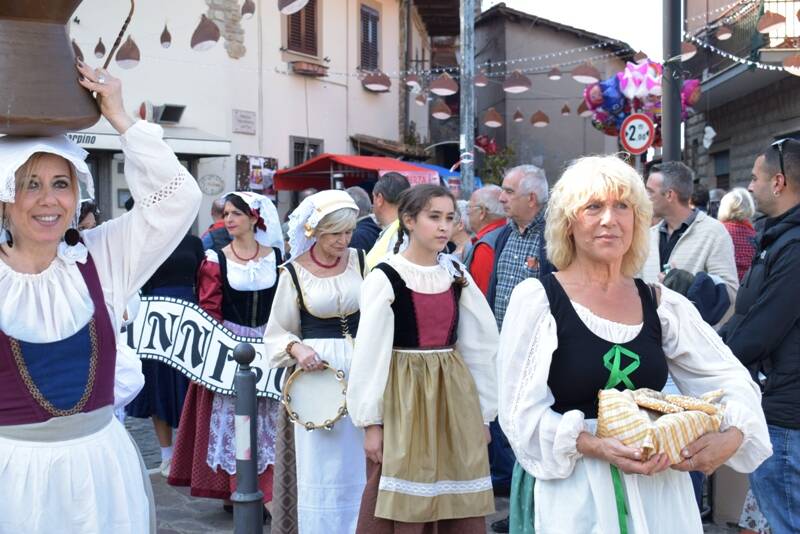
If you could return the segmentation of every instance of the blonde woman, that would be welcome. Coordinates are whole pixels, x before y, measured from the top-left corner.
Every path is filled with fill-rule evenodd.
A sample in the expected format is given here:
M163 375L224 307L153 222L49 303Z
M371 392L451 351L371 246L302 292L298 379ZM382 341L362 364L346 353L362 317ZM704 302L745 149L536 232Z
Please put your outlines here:
M94 93L101 112L118 133L125 159L125 178L137 206L117 219L79 233L77 228L81 186L92 196L93 180L85 160L87 153L66 137L32 138L4 136L0 143L0 334L0 532L138 534L155 531L155 512L150 481L134 443L112 411L119 392L135 393L138 359L118 358L116 346L127 303L179 243L197 215L202 195L194 180L162 138L160 126L130 119L123 103L121 82L102 69L92 69L79 61L80 85ZM129 399L117 398L119 406Z
M750 221L755 212L754 202L750 193L745 188L736 188L724 195L721 200L718 215L718 219L725 227L731 236L734 246L735 262L740 283L750 266L756 251L755 241L756 232Z
M533 526L537 534L556 532L703 532L688 471L698 470L710 474L724 463L741 472L750 472L772 453L758 390L748 373L686 298L662 286L652 287L635 278L648 253L648 235L652 211L641 177L629 166L614 156L583 158L570 165L554 188L549 202L546 220L547 253L558 272L543 278L523 281L513 292L503 326L498 353L499 419L518 460L512 486L511 529L514 533ZM625 446L617 440L595 436L598 390L610 388L663 388L669 372L683 394L697 395L723 387L727 406L720 432L706 434L685 448L684 461L671 466L663 453L644 461L641 450ZM625 360L613 362L603 357L611 351Z
M301 367L309 372L323 369L323 360L349 377L352 349L359 322L359 295L365 269L364 253L348 247L357 219L358 207L345 191L329 190L307 197L290 216L288 235L294 259L282 266L273 307L264 337L271 367ZM297 531L301 534L336 533L347 534L355 531L361 496L365 482L365 456L362 446L363 434L346 416L330 430L307 431L296 425L293 439L296 468ZM279 442L279 463L289 458L281 448L290 448L293 444ZM280 509L275 514L282 523L291 513ZM280 501L284 507L287 501L284 495Z

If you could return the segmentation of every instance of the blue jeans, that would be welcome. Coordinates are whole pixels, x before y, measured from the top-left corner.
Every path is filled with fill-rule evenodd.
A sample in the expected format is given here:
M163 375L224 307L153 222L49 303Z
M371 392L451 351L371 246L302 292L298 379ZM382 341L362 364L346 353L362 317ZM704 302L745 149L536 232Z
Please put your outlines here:
M773 454L755 471L749 477L752 491L764 516L769 524L773 534L787 534L800 532L800 429L790 429L773 425L768 425Z
M498 493L504 493L510 490L515 461L515 456L506 437L498 423L496 418L490 425L490 432L492 440L488 446L490 468L493 487Z

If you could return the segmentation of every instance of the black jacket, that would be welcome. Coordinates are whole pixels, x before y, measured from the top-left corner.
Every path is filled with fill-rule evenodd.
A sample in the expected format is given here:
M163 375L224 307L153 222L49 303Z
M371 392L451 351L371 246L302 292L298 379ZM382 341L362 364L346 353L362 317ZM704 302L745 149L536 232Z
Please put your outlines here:
M757 254L738 291L734 314L721 333L726 343L743 364L753 371L761 371L767 376L762 403L768 424L800 430L800 283L796 275L800 260L800 206L796 206L781 216L766 220L763 230L757 237Z
M351 240L350 247L356 249L368 252L372 249L381 231L381 229L372 216L368 216L358 221Z

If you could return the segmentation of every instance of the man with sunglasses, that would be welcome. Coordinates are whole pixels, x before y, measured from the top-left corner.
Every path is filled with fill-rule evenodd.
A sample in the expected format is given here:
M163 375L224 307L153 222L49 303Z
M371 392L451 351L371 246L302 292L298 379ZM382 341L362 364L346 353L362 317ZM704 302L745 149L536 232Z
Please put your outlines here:
M800 265L800 141L783 138L766 147L754 162L749 189L760 211L766 215L763 228L757 237L757 252L752 264L741 285L735 305L735 314L721 333L734 354L755 373L762 372L766 375L762 403L768 424L774 454L750 475L751 488L774 534L800 532L800 284L797 279L797 270Z

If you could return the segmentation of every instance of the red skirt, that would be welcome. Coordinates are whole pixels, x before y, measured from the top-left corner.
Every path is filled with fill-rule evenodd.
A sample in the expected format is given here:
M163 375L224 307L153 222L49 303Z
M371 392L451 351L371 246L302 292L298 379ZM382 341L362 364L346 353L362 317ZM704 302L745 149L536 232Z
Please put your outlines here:
M187 392L182 411L167 483L174 486L189 486L191 496L224 499L229 499L236 486L236 479L222 469L212 470L207 463L209 428L214 394L210 390L191 382ZM273 466L269 465L265 471L258 476L258 484L264 496L264 503L272 502L273 484Z

